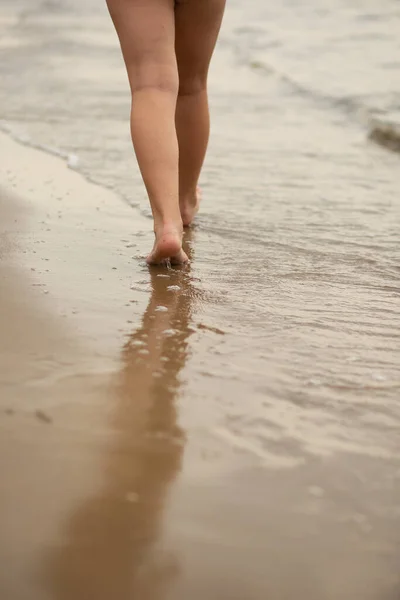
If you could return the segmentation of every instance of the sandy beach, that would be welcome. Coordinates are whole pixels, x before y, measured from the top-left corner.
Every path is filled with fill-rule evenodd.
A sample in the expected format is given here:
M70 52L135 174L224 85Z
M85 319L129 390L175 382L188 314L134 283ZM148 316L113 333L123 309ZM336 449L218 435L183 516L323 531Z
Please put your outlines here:
M170 548L159 549L158 532L168 488L180 471L185 437L178 423L175 401L179 393L179 374L185 364L187 337L196 333L196 327L189 328L191 300L184 273L153 271L150 280L147 267L132 260L133 244L129 243L131 210L112 194L87 183L60 160L20 146L2 134L0 144L3 158L1 168L1 349L1 517L1 598L109 598L133 593L153 599L167 572L175 570ZM147 280L142 292L131 284L140 277ZM145 572L138 577L126 561L136 557L136 570ZM178 283L188 293L177 296ZM208 335L204 325L200 335ZM138 558L148 551L148 559Z
M132 256L130 209L111 193L87 183L60 160L21 146L2 134L1 197L1 437L1 597L8 600L52 598L74 599L145 598L234 598L295 597L300 587L308 598L333 598L339 593L348 598L395 598L398 572L390 557L399 542L396 529L398 488L396 481L381 474L383 463L390 474L391 451L370 447L369 457L314 460L304 468L304 459L261 451L250 437L240 444L228 430L219 432L210 403L209 377L198 376L192 388L205 399L201 408L186 398L185 387L193 374L184 372L191 353L203 362L209 347L225 333L195 316L199 299L186 271L148 270L143 261ZM240 380L229 390L232 403L241 400ZM373 502L373 491L389 503L385 507ZM227 386L214 375L212 386ZM369 490L368 501L363 494L364 485ZM393 475L397 460L393 449Z
M400 434L399 188L397 56L400 15L395 0L363 6L353 2L281 4L230 2L210 76L212 137L202 179L203 205L195 227L185 234L185 249L192 261L188 267L148 269L144 258L153 241L149 211L129 138L129 91L116 37L105 6L95 0L50 1L3 0L0 10L0 356L0 600L391 600L398 600L400 591Z

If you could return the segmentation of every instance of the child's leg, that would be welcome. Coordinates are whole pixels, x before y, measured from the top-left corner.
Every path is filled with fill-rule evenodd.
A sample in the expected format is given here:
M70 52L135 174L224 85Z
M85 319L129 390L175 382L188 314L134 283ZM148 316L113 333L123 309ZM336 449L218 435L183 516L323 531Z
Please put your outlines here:
M178 0L175 12L175 24L176 36L175 45L180 81L176 113L176 128L179 145L179 186L181 215L184 225L190 225L198 209L198 201L197 186L208 143L209 133L209 116L207 90L207 78L209 66L220 28L225 6L225 0Z
M148 194L154 218L154 226L156 238L154 248L148 259L149 263L157 263L169 257L176 262L183 262L187 259L182 249L182 222L179 207L178 145L175 124L176 101L178 92L178 75L174 45L175 32L174 17L174 0L107 0L109 10L118 34L127 70L132 93L131 129L133 143L139 165Z

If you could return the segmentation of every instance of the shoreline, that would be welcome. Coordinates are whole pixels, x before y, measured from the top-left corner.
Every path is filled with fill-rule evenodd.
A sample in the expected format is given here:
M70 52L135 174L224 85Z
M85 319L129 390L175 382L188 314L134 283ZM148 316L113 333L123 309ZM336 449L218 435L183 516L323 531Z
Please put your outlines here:
M320 417L324 403L317 385L298 403L271 374L272 356L261 360L257 343L247 349L241 330L236 334L230 320L243 318L244 311L226 314L216 262L193 261L189 271L149 269L139 255L152 241L150 222L118 199L112 192L90 183L57 158L20 145L0 133L0 149L4 158L0 168L0 215L1 245L0 335L0 469L2 473L0 527L2 533L0 587L6 600L22 597L28 585L29 600L145 597L154 600L168 595L171 586L176 600L196 599L239 592L240 598L296 597L299 589L307 592L310 600L337 593L344 598L378 598L395 588L399 579L387 556L397 557L396 494L391 483L397 466L395 429L396 414L389 414L383 425L360 426L354 417L343 423L342 413L331 410L326 421ZM291 349L293 344L279 328L262 348ZM209 242L209 234L200 227L193 252ZM388 516L374 509L384 502L391 511ZM281 360L285 368L293 368L290 353ZM321 574L319 585L308 584Z
M109 599L131 575L125 567L127 546L132 555L150 554L145 566L151 576L134 584L139 595L159 586L159 546L171 546L172 540L164 536L161 520L169 507L169 488L182 471L183 453L190 464L182 490L173 496L185 495L202 480L231 470L244 460L232 461L231 451L209 433L192 431L189 443L178 413L181 375L189 358L188 339L196 333L191 325L192 301L191 284L184 271L149 269L138 256L139 249L153 238L148 220L138 216L109 191L85 181L81 175L69 170L61 160L26 147L0 133L0 149L5 158L0 167L0 240L8 239L1 249L0 338L0 468L2 472L0 526L2 532L0 589L11 600L29 583L30 600L42 600L43 585L53 598L62 596L66 585L77 585L85 597L101 598L104 590L111 585ZM182 518L180 511L170 519L185 538L192 529L192 515ZM176 561L169 548L161 562ZM95 578L90 563L93 552L97 557ZM206 340L216 334L203 329L199 335ZM133 541L129 532L133 526L139 532ZM206 392L200 381L195 385L201 395ZM139 559L132 566L139 572L143 565ZM183 292L178 294L168 289L171 285ZM22 509L29 496L29 510ZM210 463L205 452L215 457ZM88 548L81 540L90 539Z
M41 300L48 305L50 300L57 313L74 328L80 327L87 338L94 331L103 330L103 335L114 337L116 329L122 328L128 319L133 320L140 315L132 301L131 283L143 269L144 261L139 258L144 245L151 246L152 236L150 222L124 203L112 192L85 179L83 175L70 169L62 159L18 143L5 134L0 133L0 147L3 158L0 168L0 185L6 200L2 202L9 212L14 210L11 194L16 198L19 215L13 234L16 250L12 255L12 261L32 282L32 291L40 292ZM95 319L96 311L104 310L113 323L106 327L98 327L100 316ZM88 298L91 294L93 303L92 311L93 325L87 329ZM136 292L135 299L143 307L146 293ZM135 235L140 232L140 246L135 243ZM112 311L110 304L112 298L115 303L114 307Z

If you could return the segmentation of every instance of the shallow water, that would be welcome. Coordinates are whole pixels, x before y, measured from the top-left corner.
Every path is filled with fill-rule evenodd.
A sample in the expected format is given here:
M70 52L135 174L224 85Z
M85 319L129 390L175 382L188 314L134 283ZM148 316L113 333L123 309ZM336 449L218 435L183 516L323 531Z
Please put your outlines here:
M157 504L180 470L181 476L169 492L163 534L179 557L166 560L161 550L149 572L161 585L137 584L144 598L304 598L393 599L399 597L400 492L399 433L400 415L400 158L368 141L369 122L399 109L400 9L397 1L277 3L230 1L210 79L213 132L202 180L204 201L198 223L188 242L194 256L190 272L167 280L142 270L140 256L149 245L150 215L128 137L129 94L119 49L105 7L95 0L37 2L2 0L0 15L0 108L3 128L21 140L71 158L87 177L116 191L132 208L132 228L134 288L150 303L131 343L151 334L151 312L177 297L165 329L172 342L164 348L166 368L150 399L153 405L165 402L160 426L179 441L169 454L162 441L158 471L147 455L126 451L134 431L123 425L128 413L121 410L119 445L110 452L106 489L84 503L72 521L68 546L54 556L52 598L79 598L67 582L77 577L76 561L85 566L92 550L105 562L114 560L103 540L110 536L117 560L105 579L114 591L80 591L82 598L129 598L129 583L122 585L124 560L138 565L143 548L152 547L152 526L161 518L145 508L120 513L113 502L117 491L127 495L130 486L117 478L125 459L134 456L154 476L141 482ZM127 364L152 365L140 345L130 344L122 355ZM124 527L136 528L149 544L134 544L121 533ZM133 377L129 369L122 372L126 389L142 383ZM226 448L236 458L225 465ZM87 581L94 565L82 568ZM82 545L79 535L92 540Z

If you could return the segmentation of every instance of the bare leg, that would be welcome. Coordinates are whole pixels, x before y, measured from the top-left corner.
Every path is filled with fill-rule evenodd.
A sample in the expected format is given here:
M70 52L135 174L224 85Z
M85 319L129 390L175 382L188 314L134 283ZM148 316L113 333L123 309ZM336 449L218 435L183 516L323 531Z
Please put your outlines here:
M109 10L118 34L128 74L132 95L131 130L133 143L139 165L149 198L154 218L155 244L153 250L148 258L148 263L159 263L168 258L175 262L184 262L188 259L182 249L182 222L179 207L179 157L178 144L175 126L175 115L178 90L178 73L174 46L175 30L173 0L107 0Z
M179 76L179 88L175 120L179 146L179 186L180 208L184 226L190 224L198 210L199 198L197 186L208 143L210 126L207 90L207 79L209 66L220 28L225 6L225 0L179 0L175 12L175 26L176 34L175 45Z

